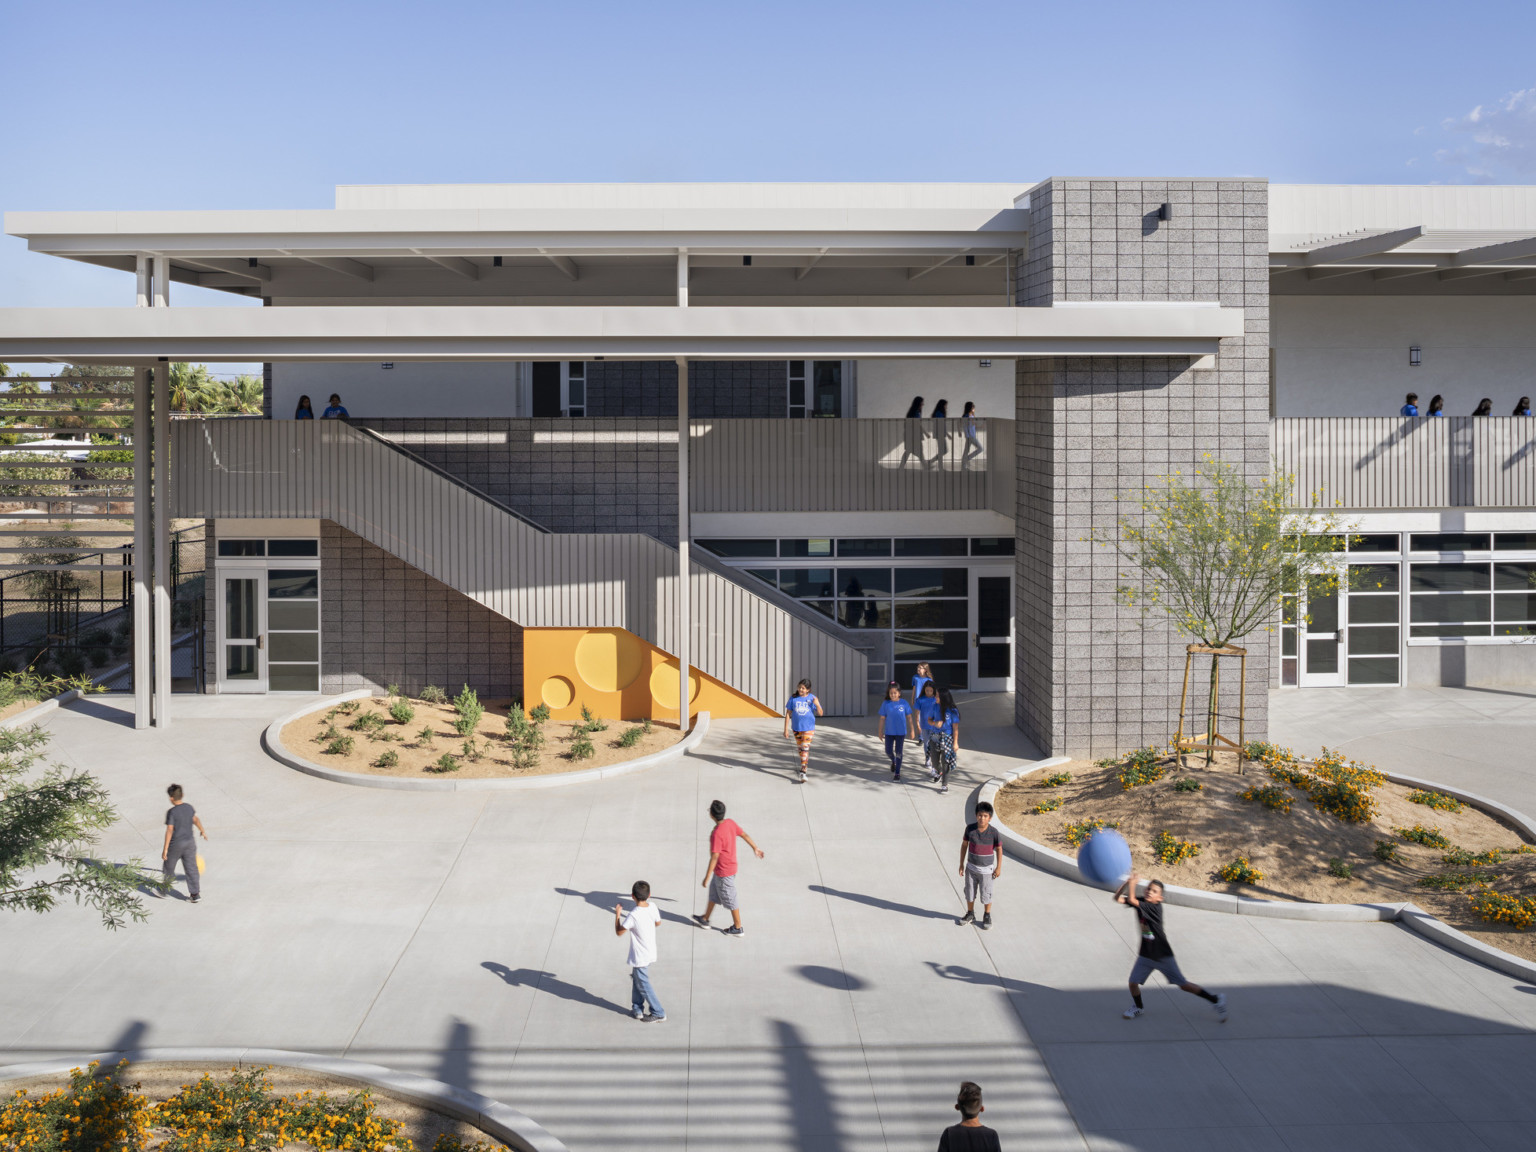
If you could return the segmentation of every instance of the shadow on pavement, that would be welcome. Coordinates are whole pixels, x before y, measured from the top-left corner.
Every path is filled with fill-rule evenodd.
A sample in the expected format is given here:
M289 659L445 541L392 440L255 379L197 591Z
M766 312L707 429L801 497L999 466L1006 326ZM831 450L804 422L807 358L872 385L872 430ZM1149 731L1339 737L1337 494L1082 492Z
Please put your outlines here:
M498 962L486 961L481 966L512 986L526 986L542 992L546 992L569 1001L628 1015L627 1008L601 998L576 985L559 979L554 973L526 968L512 969Z
M928 910L860 893L849 892L822 885L809 885L809 890L817 893L842 899L872 907L918 917L945 920L955 920L955 914Z
M473 1079L473 1029L459 1017L454 1017L444 1041L435 1075L436 1080L471 1091L475 1091Z
M579 897L588 904L611 915L616 904L624 904L627 908L633 904L633 900L629 893L625 892L596 891L586 892L564 887L558 887L554 890L561 895ZM659 908L662 920L694 927L694 920ZM653 894L649 898L649 902L658 903L676 902L671 898Z

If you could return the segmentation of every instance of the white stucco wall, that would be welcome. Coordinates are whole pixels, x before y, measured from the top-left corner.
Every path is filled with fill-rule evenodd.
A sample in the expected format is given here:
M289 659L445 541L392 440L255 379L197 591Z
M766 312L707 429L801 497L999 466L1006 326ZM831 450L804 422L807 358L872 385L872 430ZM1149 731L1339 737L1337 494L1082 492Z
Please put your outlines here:
M1536 396L1536 297L1275 296L1271 296L1271 339L1274 350L1277 416L1396 415L1408 390L1419 393L1422 410L1434 393L1443 395L1448 415L1469 415L1482 397L1492 398L1494 415L1508 416L1520 396ZM1409 367L1409 347L1422 348L1422 367Z
M931 414L934 404L943 397L949 399L949 415L959 417L967 400L977 403L978 415L1010 419L1015 418L1014 361L995 359L988 368L980 368L978 360L881 359L859 361L857 372L857 394L858 416L862 418L904 418L914 396L921 395L925 398L924 415Z
M391 369L382 369L379 363L326 363L280 362L273 365L273 417L281 419L292 418L300 395L308 394L318 418L332 392L337 392L352 417L509 417L519 415L517 399L521 365L514 362L443 364L401 361Z

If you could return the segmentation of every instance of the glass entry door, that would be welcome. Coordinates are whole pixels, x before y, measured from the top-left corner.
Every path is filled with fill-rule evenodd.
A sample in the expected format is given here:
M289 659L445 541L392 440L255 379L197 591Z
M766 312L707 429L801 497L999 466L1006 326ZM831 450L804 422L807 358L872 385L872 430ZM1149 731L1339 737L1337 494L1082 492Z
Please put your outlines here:
M1304 618L1299 621L1301 657L1300 687L1339 686L1344 685L1344 643L1343 598L1340 593L1340 581L1313 581L1308 584Z
M1013 644L1013 577L1011 573L988 573L984 570L972 569L971 601L973 608L970 683L972 691L1011 691L1014 663Z
M225 571L220 574L220 605L222 620L219 638L218 665L219 692L240 693L263 693L267 691L267 671L265 645L267 605L266 571L262 570L242 570L234 572Z

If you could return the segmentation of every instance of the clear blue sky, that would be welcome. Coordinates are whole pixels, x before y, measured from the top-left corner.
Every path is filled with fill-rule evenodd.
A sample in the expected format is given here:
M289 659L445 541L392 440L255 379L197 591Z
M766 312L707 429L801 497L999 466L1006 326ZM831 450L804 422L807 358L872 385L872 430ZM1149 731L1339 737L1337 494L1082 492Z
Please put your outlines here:
M0 114L0 209L330 207L335 183L633 180L1032 180L1051 175L1257 175L1288 182L1531 182L1536 170L1536 4L1501 2L1079 3L554 3L476 2L52 3L0 0L4 101ZM0 237L0 306L130 303L129 277L27 253L21 241ZM231 297L177 286L177 304L231 303Z

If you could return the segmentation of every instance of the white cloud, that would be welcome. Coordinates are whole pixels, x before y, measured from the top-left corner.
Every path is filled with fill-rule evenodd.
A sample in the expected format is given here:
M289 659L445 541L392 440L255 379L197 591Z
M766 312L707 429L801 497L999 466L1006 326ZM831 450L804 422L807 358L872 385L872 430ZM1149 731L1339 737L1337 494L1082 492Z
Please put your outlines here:
M1494 103L1478 105L1464 116L1445 120L1441 126L1446 133L1459 138L1456 142L1435 152L1435 159L1440 163L1458 168L1476 183L1493 183L1536 172L1536 87L1512 92Z

